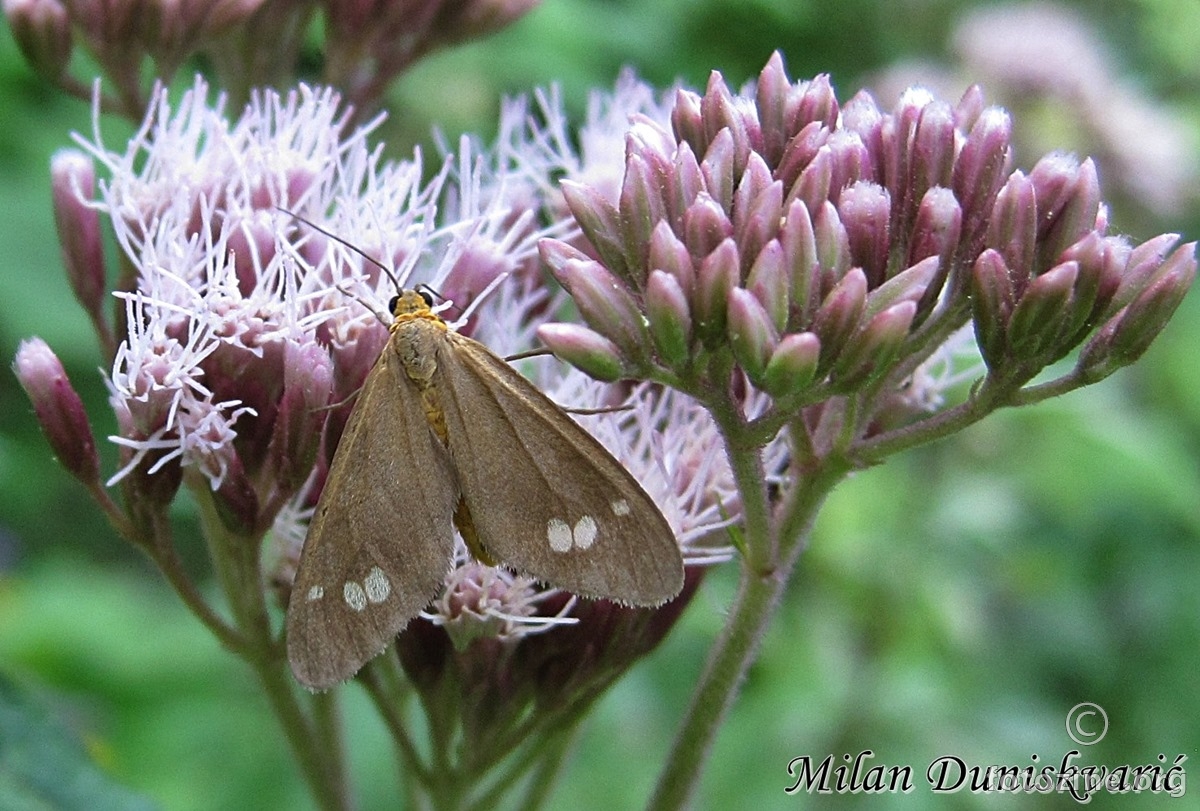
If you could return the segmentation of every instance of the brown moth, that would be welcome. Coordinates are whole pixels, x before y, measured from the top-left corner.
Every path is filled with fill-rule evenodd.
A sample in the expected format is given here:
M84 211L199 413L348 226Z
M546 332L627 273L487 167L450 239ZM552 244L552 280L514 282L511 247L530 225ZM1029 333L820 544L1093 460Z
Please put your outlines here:
M366 379L340 441L304 544L286 618L288 659L298 681L311 689L325 689L349 678L383 649L437 595L452 565L455 526L475 556L579 595L644 606L659 605L679 594L683 581L682 557L671 528L647 493L607 450L524 377L480 343L449 330L424 292L409 290L394 298L390 340Z

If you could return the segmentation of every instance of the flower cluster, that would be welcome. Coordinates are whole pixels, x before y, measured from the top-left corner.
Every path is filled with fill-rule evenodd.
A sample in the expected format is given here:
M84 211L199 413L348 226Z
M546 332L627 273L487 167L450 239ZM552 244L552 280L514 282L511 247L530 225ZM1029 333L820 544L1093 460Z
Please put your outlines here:
M98 135L55 157L54 177L64 252L74 289L111 355L110 401L117 418L121 465L107 484L120 485L135 514L163 510L182 483L210 491L222 521L237 534L255 538L270 528L278 546L270 579L286 597L311 513L356 395L387 339L385 304L398 287L427 283L447 301L440 309L459 328L504 354L531 348L538 323L566 302L561 290L548 288L538 266L537 241L570 232L560 200L547 176L566 158L546 152L545 127L562 128L561 111L549 104L535 121L522 103L509 104L500 145L488 150L465 137L430 181L423 180L422 158L388 162L366 142L374 124L352 129L335 93L302 88L285 97L262 93L231 123L200 81L174 107L160 94L150 116L124 150L110 150ZM630 389L601 384L548 357L523 361L525 371L562 405L609 411L579 418L627 465L661 506L692 563L727 559L728 551L712 532L730 522L735 500L718 433L695 401L657 387ZM428 617L461 640L487 635L512 639L562 624L572 605L546 604L546 590L463 557ZM72 392L48 347L31 343L16 365L63 460L91 487L98 487L98 460L81 406L62 399ZM105 214L128 262L115 325L106 310L106 271L98 234ZM104 165L108 178L96 185L94 163Z
M564 180L562 191L587 240L583 247L552 239L541 243L542 259L574 299L586 324L545 324L538 334L553 351L601 380L635 377L661 380L713 404L744 379L772 401L759 418L769 436L805 406L855 392L903 392L923 363L970 321L993 384L1010 393L1090 336L1077 372L1088 383L1135 359L1162 327L1195 275L1194 247L1166 234L1137 247L1108 233L1093 162L1056 154L1043 158L1028 175L1011 169L1010 120L1004 110L986 107L976 87L953 106L920 89L909 90L887 114L864 92L840 106L826 77L792 84L777 53L748 92L735 95L715 72L703 95L679 88L666 125L646 115L635 119L626 138L625 169L619 192Z
M84 98L90 91L88 81L79 81L69 71L73 51L81 46L90 54L116 93L104 105L133 119L140 117L149 99L143 84L146 74L168 84L186 60L202 53L226 89L247 97L250 88L287 82L298 73L314 9L323 17L323 80L342 89L361 108L373 108L389 83L418 59L434 51L497 31L522 17L536 5L538 0L475 0L361 3L330 0L316 6L305 3L272 3L261 0L196 0L184 4L157 0L118 0L108 3L49 0L4 0L3 8L15 38L28 63L44 79Z

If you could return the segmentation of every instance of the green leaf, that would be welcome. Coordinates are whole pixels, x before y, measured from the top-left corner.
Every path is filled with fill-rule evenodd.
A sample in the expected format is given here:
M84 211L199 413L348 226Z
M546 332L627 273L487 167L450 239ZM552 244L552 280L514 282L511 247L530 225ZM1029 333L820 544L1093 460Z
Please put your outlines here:
M48 710L9 679L0 674L0 795L5 811L65 811L72 809L91 811L151 811L158 807L150 801L117 784L90 759L82 741Z

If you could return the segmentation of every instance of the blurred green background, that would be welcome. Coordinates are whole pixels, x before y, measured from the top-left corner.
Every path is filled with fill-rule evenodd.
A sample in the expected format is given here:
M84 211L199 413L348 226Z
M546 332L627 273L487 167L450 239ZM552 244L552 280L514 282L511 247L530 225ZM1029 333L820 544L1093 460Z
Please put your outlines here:
M1056 763L1071 748L1064 722L1070 707L1089 700L1106 709L1111 727L1103 742L1084 751L1084 763L1170 765L1181 752L1200 765L1200 308L1194 293L1142 362L1095 387L1025 411L997 414L961 435L859 475L835 493L820 519L812 545L712 757L696 807L1059 808L1070 804L1060 797L933 796L921 776L931 760L950 753L974 764ZM983 63L964 52L962 31L985 4L928 0L547 0L527 18L491 40L435 56L399 82L385 138L399 155L431 130L490 132L499 95L559 81L572 109L581 114L589 87L608 87L625 63L660 86L679 78L700 87L715 67L735 86L755 76L772 49L781 49L794 79L830 71L843 102L861 85L892 89L917 69L946 77L954 99L970 79L1017 112L1018 164L1027 169L1048 145L1097 156L1115 228L1138 241L1166 230L1200 236L1194 169L1200 130L1200 4L1190 0L1115 0L1069 4L1103 43L1095 54L1114 83L1156 116L1132 116L1122 139L1105 141L1071 106L998 73L974 75ZM219 649L142 560L113 534L81 491L54 463L13 376L0 374L0 684L78 738L100 770L164 809L309 808L282 738L248 670ZM56 350L89 407L99 436L113 432L91 333L62 276L49 200L49 156L90 125L87 107L40 84L25 67L6 29L0 44L0 355L10 360L21 337L40 335ZM643 803L733 588L732 566L712 575L672 636L603 701L584 729L556 796L565 807L632 808ZM879 764L913 766L917 786L908 797L790 797L787 764L793 757L853 754L869 748ZM394 769L386 738L360 694L349 689L353 765L366 809L395 807ZM1169 205L1124 182L1155 129L1168 124L1182 132L1181 152L1157 187L1179 184ZM177 505L181 542L198 571L204 556L188 504ZM0 712L0 774L15 731ZM1122 798L1098 796L1093 807L1116 807ZM1160 801L1140 796L1130 807L1156 807ZM9 809L0 776L0 811Z

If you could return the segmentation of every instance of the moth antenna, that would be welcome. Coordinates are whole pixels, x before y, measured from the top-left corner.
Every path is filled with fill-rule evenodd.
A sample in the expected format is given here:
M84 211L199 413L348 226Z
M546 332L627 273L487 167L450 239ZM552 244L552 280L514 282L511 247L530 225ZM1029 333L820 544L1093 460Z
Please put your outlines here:
M579 415L593 415L633 411L634 405L623 405L621 406L615 406L591 408L580 408L561 406L559 407L567 413Z
M542 347L520 352L506 356L502 359L506 362L511 363L515 361L552 354L548 348Z
M341 244L383 271L392 282L397 291L403 289L390 268L364 251L359 247L306 218L280 206L275 206L275 208L325 236Z
M448 309L455 310L460 314L463 312L462 308L446 298L445 296L428 284L422 283L413 288L419 292L423 291L429 294L431 297L447 304Z

